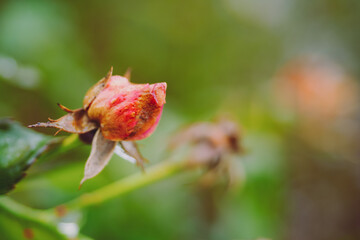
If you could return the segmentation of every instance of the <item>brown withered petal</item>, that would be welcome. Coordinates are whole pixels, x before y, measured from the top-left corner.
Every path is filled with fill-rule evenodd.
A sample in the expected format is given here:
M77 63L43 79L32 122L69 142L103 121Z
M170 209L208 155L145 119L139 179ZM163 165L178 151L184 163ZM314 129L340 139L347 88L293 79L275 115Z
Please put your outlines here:
M101 172L108 163L114 152L115 147L117 142L106 139L103 136L100 129L98 129L93 139L92 144L91 152L89 158L88 158L85 166L85 170L83 179L81 180L80 187L87 180L94 177Z
M106 84L110 79L112 77L113 67L111 67L109 72L108 72L107 76L103 78L88 90L84 98L83 103L83 107L86 111L88 109L91 104L95 99L99 93L103 90Z
M121 141L119 143L124 150L126 154L132 157L136 160L136 164L141 167L143 168L143 164L146 162L148 162L148 160L144 158L140 152L136 143L132 141Z
M58 128L60 132L61 131L64 131L72 133L77 133L79 134L88 132L94 129L98 128L98 124L94 121L90 120L85 110L81 109L73 110L71 110L59 104L59 106L65 111L69 113L66 115L56 120L49 119L49 121L44 123L42 122L27 126L30 128L37 127L51 127Z

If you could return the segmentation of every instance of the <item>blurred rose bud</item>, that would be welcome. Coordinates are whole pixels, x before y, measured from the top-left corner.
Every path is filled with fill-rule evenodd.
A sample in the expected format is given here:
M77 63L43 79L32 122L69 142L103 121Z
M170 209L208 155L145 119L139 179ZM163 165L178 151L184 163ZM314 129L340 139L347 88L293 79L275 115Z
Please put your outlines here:
M92 144L92 149L85 167L85 175L81 182L82 183L86 180L95 176L107 165L114 152L125 159L136 163L141 166L145 160L139 152L135 142L131 141L144 139L153 133L159 122L165 102L167 83L143 84L134 84L129 82L130 74L128 73L124 76L112 76L112 67L107 76L94 85L86 94L83 101L83 108L74 110L71 110L59 104L59 106L68 114L56 120L49 119L49 122L31 125L28 127L54 127L60 130L79 134L81 139ZM117 141L125 141L118 144Z
M338 65L329 61L315 58L305 57L290 62L281 69L276 76L275 89L276 98L281 104L289 109L294 110L302 117L307 118L328 120L343 116L352 112L356 111L359 91L358 86L354 80Z
M186 145L190 146L190 151L186 157L190 166L200 166L204 167L208 170L204 175L200 183L207 186L210 186L224 177L228 183L238 183L245 177L241 166L237 164L233 161L234 156L241 154L243 151L241 144L241 135L238 127L236 123L225 119L221 119L215 123L207 122L195 123L182 130L171 139L170 148L174 150Z
M310 57L303 57L289 62L278 72L274 86L275 97L285 113L294 113L297 118L296 125L297 129L295 134L317 149L348 158L351 158L356 155L359 132L358 124L359 104L359 87L356 81L340 66L326 59Z

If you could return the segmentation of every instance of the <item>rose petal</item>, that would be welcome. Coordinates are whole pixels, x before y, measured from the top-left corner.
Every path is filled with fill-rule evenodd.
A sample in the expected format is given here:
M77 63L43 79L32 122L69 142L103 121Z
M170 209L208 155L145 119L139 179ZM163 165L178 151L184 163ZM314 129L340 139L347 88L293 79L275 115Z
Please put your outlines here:
M92 147L90 155L86 163L85 167L84 176L82 180L81 179L80 187L87 180L94 177L101 172L108 163L113 154L116 144L116 142L105 139L102 134L100 129L98 129L95 135L92 143Z

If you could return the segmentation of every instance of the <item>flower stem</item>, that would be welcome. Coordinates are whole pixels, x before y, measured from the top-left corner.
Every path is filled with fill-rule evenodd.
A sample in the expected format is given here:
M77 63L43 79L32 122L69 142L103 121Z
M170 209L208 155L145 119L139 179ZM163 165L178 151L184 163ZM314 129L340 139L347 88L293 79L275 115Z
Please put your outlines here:
M27 226L36 227L41 229L46 232L50 233L55 239L64 240L69 239L65 235L61 234L57 229L54 223L55 217L46 213L45 211L32 209L16 202L5 196L0 196L0 214L8 215L8 217L16 220L23 224L24 228Z
M188 164L184 161L168 161L156 165L147 169L145 173L137 173L128 177L121 179L117 181L92 192L84 194L73 200L62 205L67 209L70 210L96 205L115 198L119 196L127 193L147 185L166 178L171 176L179 172L188 168Z
M147 169L145 173L137 173L100 188L92 192L84 194L75 199L63 204L58 207L62 207L68 211L76 210L87 207L97 205L120 196L127 193L150 184L172 176L178 173L191 168L187 162L188 161L165 161ZM16 202L10 198L5 196L0 196L0 213L9 216L25 226L32 226L42 229L55 237L55 239L63 240L67 239L66 236L59 232L56 226L56 222L59 218L59 208L53 208L46 210L39 210L30 208Z

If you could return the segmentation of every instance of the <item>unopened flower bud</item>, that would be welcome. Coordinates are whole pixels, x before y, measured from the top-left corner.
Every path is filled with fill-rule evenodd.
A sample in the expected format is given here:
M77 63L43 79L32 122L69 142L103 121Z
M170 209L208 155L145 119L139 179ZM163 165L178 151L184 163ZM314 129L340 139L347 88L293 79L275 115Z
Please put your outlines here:
M136 143L131 141L144 139L153 133L159 122L165 102L167 84L165 82L152 84L134 84L129 82L129 72L122 76L112 76L112 67L108 74L91 88L86 94L83 101L83 108L74 110L71 110L59 104L59 107L68 113L66 115L56 120L49 119L47 123L36 123L28 127L54 127L59 129L58 131L65 131L79 134L84 141L92 144L92 150L85 166L85 173L83 178L81 184L88 179L93 177L100 173L107 164L114 152L121 152L121 156L136 162L141 167L145 160L139 152ZM129 141L118 144L117 141ZM114 149L121 149L117 151Z
M120 76L112 76L101 91L89 106L87 112L90 119L99 123L103 136L108 139L113 141L132 140L140 140L149 136L155 129L159 122L165 101L166 91L166 83L147 84L134 84L129 82L127 78ZM86 101L88 94L92 94L91 90L85 97Z

